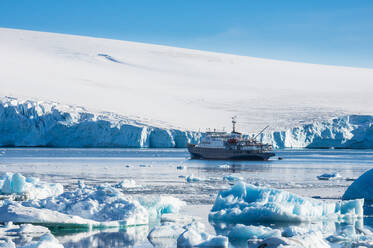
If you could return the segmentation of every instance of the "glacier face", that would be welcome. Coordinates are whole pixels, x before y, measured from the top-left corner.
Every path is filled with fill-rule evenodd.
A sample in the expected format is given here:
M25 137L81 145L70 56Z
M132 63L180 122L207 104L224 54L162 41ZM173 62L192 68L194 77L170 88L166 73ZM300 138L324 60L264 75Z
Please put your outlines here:
M0 146L13 147L30 147L34 146L57 147L124 147L147 148L185 148L188 142L197 143L203 134L160 125L149 124L120 115L108 112L91 112L81 107L63 105L58 103L27 100L21 100L9 97L2 97L0 101ZM291 128L285 131L275 131L258 136L260 141L271 144L276 148L373 148L373 116L363 115L348 115L324 121L319 121Z
M52 102L40 102L28 100L24 101L15 98L5 97L0 100L0 146L17 147L23 146L28 147L36 146L57 147L133 147L140 148L144 147L159 148L186 147L187 142L197 142L200 136L200 133L179 130L171 128L161 128L139 122L116 114L104 112L98 113L89 112L83 108L63 105Z
M259 139L264 142L272 144L276 148L353 148L360 149L373 148L373 116L365 115L348 115L344 116L322 121L318 121L289 129L285 131L277 131L270 133L261 135Z

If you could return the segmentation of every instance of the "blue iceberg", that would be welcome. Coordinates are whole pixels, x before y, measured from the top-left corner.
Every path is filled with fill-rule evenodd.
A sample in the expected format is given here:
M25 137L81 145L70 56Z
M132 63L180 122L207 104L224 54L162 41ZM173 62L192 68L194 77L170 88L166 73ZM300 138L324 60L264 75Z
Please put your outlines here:
M373 169L370 169L362 175L350 185L343 195L342 199L345 200L364 198L365 200L370 202L373 201Z
M208 218L213 221L220 221L236 223L247 223L255 221L260 222L306 222L324 220L350 221L359 218L363 218L363 208L364 200L360 199L348 201L325 201L304 197L282 190L254 186L243 182L239 182L230 189L219 193Z

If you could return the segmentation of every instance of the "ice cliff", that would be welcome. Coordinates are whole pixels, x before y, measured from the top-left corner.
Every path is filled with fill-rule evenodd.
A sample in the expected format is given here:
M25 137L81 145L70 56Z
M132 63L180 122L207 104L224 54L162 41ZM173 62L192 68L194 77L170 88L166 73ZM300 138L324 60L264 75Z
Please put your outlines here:
M277 131L261 135L260 140L264 142L272 144L276 148L353 148L362 149L369 148L373 148L373 116L361 115L349 115L323 121L316 121L312 123L303 125L289 129L285 131Z
M46 102L27 100L21 100L9 97L2 97L0 101L0 146L10 147L14 146L79 147L110 147L161 148L186 147L187 142L198 143L202 134L197 132L181 130L176 128L166 127L162 124L147 123L134 119L108 112L91 112L81 107L69 106L53 102ZM332 119L305 124L283 131L275 131L261 135L259 139L263 142L272 144L276 148L373 148L373 116L359 115L348 115Z
M96 113L90 112L80 107L68 106L52 102L40 102L28 100L25 101L14 98L6 97L0 99L0 146L22 146L29 147L36 146L59 147L134 147L139 148L146 147L157 148L186 147L187 142L197 142L199 135L198 133L170 128L162 128L148 124L143 123L126 117L106 112Z

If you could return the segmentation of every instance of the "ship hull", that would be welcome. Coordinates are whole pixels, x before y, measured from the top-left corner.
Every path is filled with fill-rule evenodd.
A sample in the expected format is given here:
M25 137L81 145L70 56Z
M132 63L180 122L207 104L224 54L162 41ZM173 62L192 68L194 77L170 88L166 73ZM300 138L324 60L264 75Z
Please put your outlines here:
M188 145L188 150L191 155L191 159L198 159L221 160L246 160L265 161L272 157L276 155L272 152L265 152L241 150L229 150L221 148L204 148L198 147L194 145Z

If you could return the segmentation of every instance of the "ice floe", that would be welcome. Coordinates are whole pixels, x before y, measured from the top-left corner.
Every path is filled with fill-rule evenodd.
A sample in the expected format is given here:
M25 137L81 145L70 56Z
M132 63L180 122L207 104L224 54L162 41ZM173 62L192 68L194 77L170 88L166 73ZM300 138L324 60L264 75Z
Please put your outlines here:
M320 180L331 180L342 179L342 177L339 173L335 172L333 173L325 173L319 176L316 177Z
M130 179L125 179L123 180L114 186L114 187L119 188L133 188L138 187L138 186L135 181L136 180Z
M134 197L126 195L117 188L105 184L98 186L87 186L63 193L57 196L53 196L43 199L37 199L17 202L10 200L4 200L0 206L0 222L6 222L10 221L22 223L29 223L52 224L58 226L65 226L77 228L88 228L125 227L139 225L147 225L151 219L155 219L166 213L177 213L186 203L176 198L168 196L163 196L147 198L143 197Z
M154 246L159 247L176 247L177 238L185 231L188 224L199 221L200 218L192 216L176 214L164 214L161 218L161 225L157 225L150 231L148 235L148 239Z
M188 168L184 165L179 165L175 168L177 168L177 170L184 170Z
M41 199L62 194L64 190L62 185L58 183L49 183L41 182L39 178L29 177L25 177L19 173L12 173L8 172L3 174L0 180L0 190L2 194L8 195L13 194L24 195L26 199Z
M198 222L193 222L183 227L185 230L180 235L177 240L177 246L181 248L198 247L228 247L228 238L220 235L216 236L209 234L205 232L205 227L202 223Z
M217 166L220 168L226 168L226 169L230 168L230 165L228 164L225 164Z
M202 181L200 180L202 179L193 175L190 175L186 177L186 181L189 183L198 182Z
M354 199L363 198L367 201L373 201L373 169L370 169L362 175L350 185L343 195L342 199L347 200Z
M219 192L209 216L210 219L215 221L238 222L248 222L252 221L271 222L301 222L327 219L329 220L333 219L343 221L359 218L363 218L363 208L364 200L360 199L348 201L325 201L304 197L282 190L254 186L242 182L238 182L229 190Z
M150 221L161 217L163 214L178 213L182 207L183 207L187 204L185 202L177 198L170 196L155 196L153 197L137 197L137 199L140 203L140 204L146 208L149 214Z
M233 182L237 182L243 180L243 178L238 176L232 175L227 175L229 176L224 176L223 179L224 181Z

